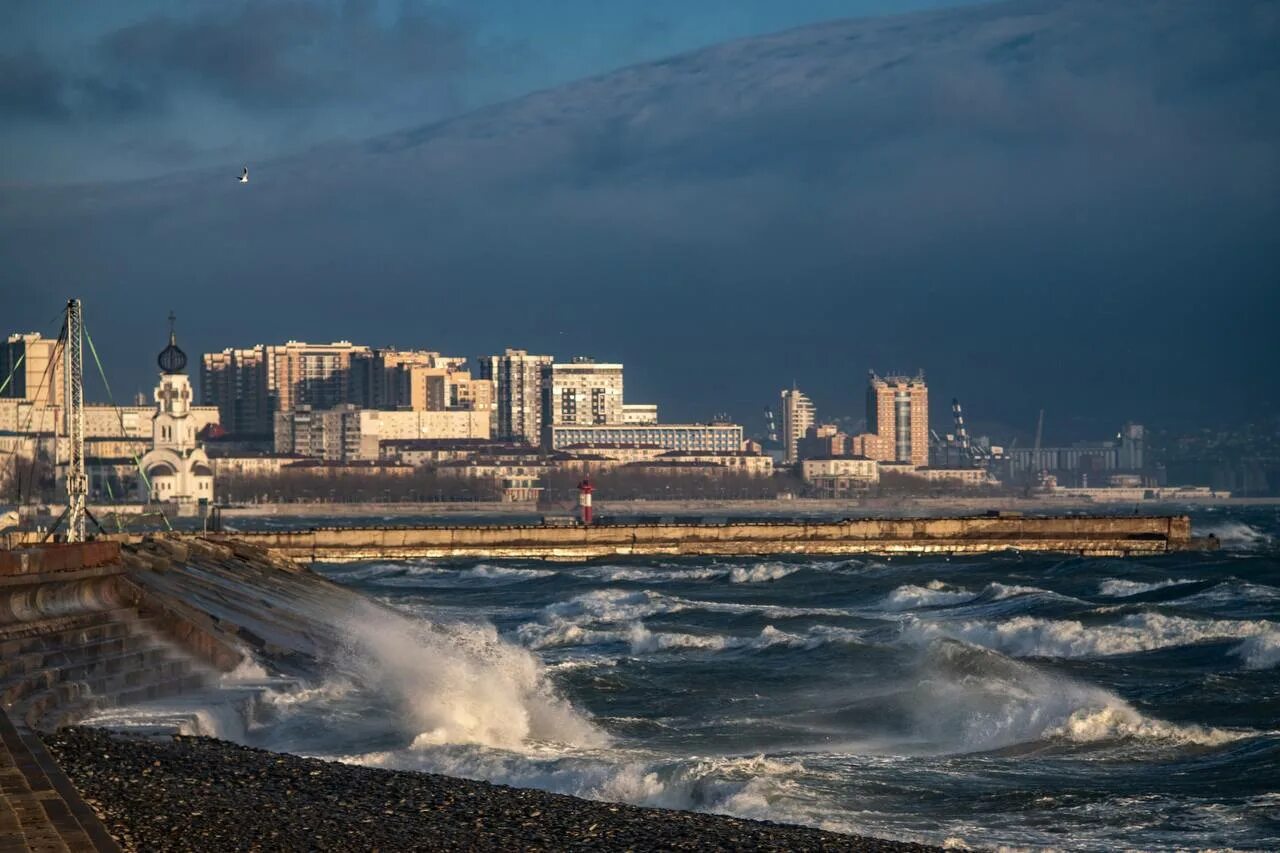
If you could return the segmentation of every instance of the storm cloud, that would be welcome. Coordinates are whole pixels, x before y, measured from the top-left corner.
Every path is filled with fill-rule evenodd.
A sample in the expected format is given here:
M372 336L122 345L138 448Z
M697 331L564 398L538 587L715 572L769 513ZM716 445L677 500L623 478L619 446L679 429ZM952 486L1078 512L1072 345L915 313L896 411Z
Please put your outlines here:
M814 396L823 415L859 414L865 369L926 369L939 399L961 395L972 418L1002 429L1026 429L1042 405L1052 412L1047 431L1060 438L1098 436L1127 417L1159 422L1245 416L1280 398L1273 368L1280 223L1280 118L1265 106L1280 101L1277 3L1019 1L908 17L831 23L727 44L559 87L449 121L254 165L254 183L242 189L223 168L115 185L18 190L0 201L0 246L34 321L67 293L80 294L120 370L144 386L149 340L162 344L163 314L175 307L192 351L287 339L353 339L476 355L509 346L625 361L630 398L660 402L667 418L704 418L722 410L748 422L793 379Z

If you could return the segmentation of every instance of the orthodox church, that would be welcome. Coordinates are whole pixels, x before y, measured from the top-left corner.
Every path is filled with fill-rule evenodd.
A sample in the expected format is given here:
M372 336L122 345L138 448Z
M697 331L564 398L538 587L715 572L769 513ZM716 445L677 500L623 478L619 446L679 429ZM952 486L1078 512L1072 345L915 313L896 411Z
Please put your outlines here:
M152 448L140 459L140 468L145 475L138 487L153 501L173 501L181 504L196 503L203 499L212 504L214 498L212 469L205 451L196 443L197 420L191 413L193 394L189 380L184 371L188 358L177 345L171 317L170 343L159 355L157 361L162 373L153 396L158 407L153 419Z

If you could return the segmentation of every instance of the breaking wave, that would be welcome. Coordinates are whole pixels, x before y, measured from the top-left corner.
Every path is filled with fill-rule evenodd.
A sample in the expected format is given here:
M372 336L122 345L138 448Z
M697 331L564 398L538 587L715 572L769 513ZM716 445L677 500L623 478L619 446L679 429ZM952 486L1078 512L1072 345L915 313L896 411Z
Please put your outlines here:
M1142 612L1124 617L1118 623L1088 626L1077 620L1054 620L1025 616L1020 616L1000 621L971 621L939 622L911 620L903 628L909 636L926 639L948 637L1020 657L1084 658L1136 653L1211 641L1234 640L1262 637L1280 637L1280 631L1275 623L1263 620L1209 620Z
M937 580L932 580L924 587L913 585L900 586L887 595L880 605L881 609L889 611L901 611L971 602L979 595L962 588L948 588L947 584Z
M474 744L505 749L521 749L534 740L594 746L605 743L604 735L555 691L541 662L528 651L503 641L492 625L480 623L433 623L408 619L370 604L354 614L343 627L347 645L336 663L340 671L369 690L392 699L401 709L400 724L414 734L414 744Z
M1119 579L1105 579L1099 585L1099 594L1108 597L1127 597L1145 593L1164 588L1188 584L1197 582L1190 579L1171 579L1154 582L1142 582Z
M1242 551L1264 550L1273 544L1273 539L1270 535L1247 523L1236 521L1223 521L1196 531L1197 535L1209 535L1216 536L1224 549Z
M730 574L730 582L735 583L753 583L774 581L790 575L798 570L799 566L774 563L762 563L749 567L734 567Z
M1111 691L1056 674L1046 673L1029 664L1010 659L993 652L943 640L928 645L922 681L917 689L915 723L920 733L929 737L940 749L961 752L986 751L1024 743L1059 740L1080 743L1112 741L1136 741L1173 746L1215 746L1253 736L1258 733L1170 723L1144 715Z
M1268 669L1280 664L1280 632L1273 631L1268 633L1250 637L1229 653L1242 659L1245 668L1255 670Z

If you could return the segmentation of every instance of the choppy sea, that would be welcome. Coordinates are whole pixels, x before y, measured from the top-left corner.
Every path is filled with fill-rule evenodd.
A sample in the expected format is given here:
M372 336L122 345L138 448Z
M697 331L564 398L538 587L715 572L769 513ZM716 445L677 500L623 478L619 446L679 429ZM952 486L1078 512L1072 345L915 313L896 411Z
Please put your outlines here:
M521 562L380 562L319 567L329 577L390 605L398 615L358 614L339 628L344 647L320 682L272 696L273 711L241 735L253 745L371 765L444 773L603 799L805 824L861 834L981 847L1280 849L1280 510L1267 508L1196 512L1195 532L1219 534L1222 552L1124 560L1004 555L958 558L613 561L568 565Z

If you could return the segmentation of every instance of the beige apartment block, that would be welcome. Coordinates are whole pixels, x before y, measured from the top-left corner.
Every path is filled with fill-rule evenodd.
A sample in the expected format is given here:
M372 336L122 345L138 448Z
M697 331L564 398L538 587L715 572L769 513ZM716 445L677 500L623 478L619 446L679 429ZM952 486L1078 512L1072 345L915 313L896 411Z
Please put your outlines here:
M859 480L867 484L878 483L880 476L880 467L876 460L860 457L845 457L841 458L803 460L801 464L802 477L806 482L813 483L824 478L847 478Z
M488 439L490 423L488 411L459 411L366 410L347 405L324 411L302 410L277 413L275 420L274 449L276 454L297 454L334 462L379 461L381 441L413 439Z
M44 338L38 332L11 334L0 349L0 384L8 383L0 393L0 398L30 401L45 406L60 406L63 399L64 373L56 339Z
M624 403L622 407L622 424L655 424L659 422L657 404L638 404Z
M541 440L543 392L543 371L553 363L553 356L532 355L524 350L507 349L504 354L485 357L480 360L480 378L493 382L494 404L492 411L492 435L497 438L537 445Z
M922 372L913 377L903 376L880 376L873 372L869 376L867 392L867 419L869 427L882 442L863 443L863 448L853 450L882 461L893 461L909 463L917 468L928 465L929 436L928 415L928 389Z
M544 399L543 419L545 424L551 426L623 424L623 364L597 362L579 358L569 363L547 365L543 371Z
M782 404L782 438L784 453L784 464L793 464L799 460L799 442L814 423L816 415L816 408L808 397L794 386L781 392Z
M967 486L981 486L995 482L987 470L982 468L957 468L927 467L916 469L912 474L932 482L943 482L956 483Z

